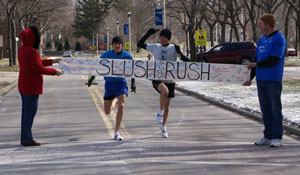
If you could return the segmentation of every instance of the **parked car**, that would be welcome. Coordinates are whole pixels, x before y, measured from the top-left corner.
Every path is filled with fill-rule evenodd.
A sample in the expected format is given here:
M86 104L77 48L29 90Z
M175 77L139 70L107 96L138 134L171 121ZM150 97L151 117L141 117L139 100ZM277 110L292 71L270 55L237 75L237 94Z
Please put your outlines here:
M256 48L255 44L251 42L229 42L231 43L226 43L214 46L209 51L197 54L197 56L198 62L217 63L221 63L240 64L246 64L251 61L254 61L255 54Z
M296 51L296 49L292 48L288 48L287 51L287 55L290 56L297 56Z
M72 57L72 55L71 51L66 51L63 53L63 57Z

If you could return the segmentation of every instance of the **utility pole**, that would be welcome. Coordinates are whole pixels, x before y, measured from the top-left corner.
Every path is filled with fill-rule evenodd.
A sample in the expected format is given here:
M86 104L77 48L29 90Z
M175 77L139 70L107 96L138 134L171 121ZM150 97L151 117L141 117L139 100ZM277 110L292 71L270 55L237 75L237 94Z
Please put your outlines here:
M128 26L129 30L129 52L131 55L131 30L130 19L131 13L132 12L128 11L128 18L129 22Z

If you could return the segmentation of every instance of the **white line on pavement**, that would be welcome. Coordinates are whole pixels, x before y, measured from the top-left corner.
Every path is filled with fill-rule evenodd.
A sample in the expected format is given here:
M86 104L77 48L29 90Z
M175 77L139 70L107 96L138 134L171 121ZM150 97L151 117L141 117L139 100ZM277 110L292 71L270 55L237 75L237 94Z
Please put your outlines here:
M270 163L254 162L248 163L250 162L231 162L225 161L227 162L219 161L191 161L171 160L151 159L152 160L146 159L140 159L138 160L134 160L132 163L136 162L141 163L150 163L148 162L157 163L180 164L188 164L209 165L222 165L243 166L264 166L285 167L300 167L300 165L299 164L279 163ZM26 162L6 163L0 163L0 166L7 165L44 165L65 164L119 164L117 165L124 164L129 164L130 162L124 160L106 161L88 161L84 160L82 161L68 161L70 162L62 161L57 161L45 162L39 161L41 162Z

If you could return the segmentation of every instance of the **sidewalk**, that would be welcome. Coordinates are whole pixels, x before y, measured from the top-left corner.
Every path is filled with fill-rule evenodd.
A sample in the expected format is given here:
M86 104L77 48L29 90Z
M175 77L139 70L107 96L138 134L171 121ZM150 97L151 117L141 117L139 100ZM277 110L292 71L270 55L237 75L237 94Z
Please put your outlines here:
M15 87L16 87L18 79L19 73L20 72L5 72L1 71L0 74L0 84L1 85L5 85L4 89L3 87L2 89L1 86L0 87L0 96L2 96L6 94L12 89Z

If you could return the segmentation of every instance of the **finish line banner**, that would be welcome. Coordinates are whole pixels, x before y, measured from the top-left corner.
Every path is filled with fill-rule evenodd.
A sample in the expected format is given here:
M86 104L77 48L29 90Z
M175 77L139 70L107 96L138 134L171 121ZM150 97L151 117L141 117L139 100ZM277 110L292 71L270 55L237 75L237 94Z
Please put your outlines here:
M220 64L216 64L193 62L185 62L163 61L134 60L110 59L101 59L79 58L63 58L59 64L59 68L63 70L65 74L82 75L107 76L110 77L124 77L141 78L155 80L174 80L197 81L216 82L220 82L242 84L250 80L250 71L246 65Z

